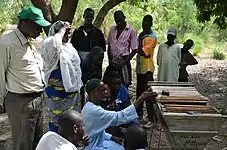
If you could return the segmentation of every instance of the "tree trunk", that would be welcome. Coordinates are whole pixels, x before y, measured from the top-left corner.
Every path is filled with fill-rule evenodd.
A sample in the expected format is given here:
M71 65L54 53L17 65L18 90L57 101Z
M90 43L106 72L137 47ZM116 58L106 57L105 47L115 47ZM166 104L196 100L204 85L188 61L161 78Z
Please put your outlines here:
M109 11L110 10L114 7L123 2L127 0L110 0L106 2L100 10L94 22L94 25L98 28L100 28L103 22L105 17Z
M36 7L41 9L43 11L44 17L44 18L50 22L53 22L55 20L56 16L53 11L51 3L51 0L31 0L32 4Z
M58 20L67 21L71 23L72 23L76 10L76 9L78 5L79 0L63 0L61 8L58 16Z

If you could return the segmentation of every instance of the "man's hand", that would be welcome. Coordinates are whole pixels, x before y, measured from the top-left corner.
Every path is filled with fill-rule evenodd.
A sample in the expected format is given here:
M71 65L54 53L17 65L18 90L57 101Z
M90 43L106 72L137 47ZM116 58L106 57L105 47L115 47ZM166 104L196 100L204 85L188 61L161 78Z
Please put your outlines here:
M148 90L141 94L141 96L137 99L143 101L147 100L151 98L155 98L158 94L155 92L150 91L150 89L148 89Z
M5 106L3 105L4 106L0 105L0 114L7 112L6 111Z
M133 102L135 103L133 103L136 108L138 108L143 101L150 100L155 100L155 96L156 98L158 94L156 92L152 92L152 90L150 89L146 90L148 91L143 92L139 98L135 101Z
M119 137L112 136L111 139L113 141L121 145L123 144L123 139Z

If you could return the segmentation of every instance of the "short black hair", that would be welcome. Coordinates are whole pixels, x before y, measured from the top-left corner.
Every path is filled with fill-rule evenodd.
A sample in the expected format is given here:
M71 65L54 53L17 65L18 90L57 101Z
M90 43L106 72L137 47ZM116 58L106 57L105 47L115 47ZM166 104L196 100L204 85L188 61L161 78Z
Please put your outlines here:
M192 47L194 45L194 41L191 39L189 39L185 42L189 42L193 45L191 45Z
M118 10L114 12L114 19L118 14L122 14L120 15L125 16L123 12L124 11Z
M144 149L146 148L148 144L147 139L147 134L146 130L141 127L142 126L137 125L133 125L131 126L126 130L124 142L126 150L127 149Z
M143 21L148 21L151 25L153 22L153 17L151 15L147 15L143 17Z
M83 121L83 119L80 113L76 111L72 110L68 111L66 111L62 113L59 117L58 122L59 129L59 133L64 134L63 136L69 136L73 134L73 127L74 125L78 125L82 123Z
M106 84L110 83L111 80L116 79L122 79L121 75L120 74L118 71L119 70L112 70L111 71L110 66L108 66L104 74L103 78L103 82Z
M87 12L93 12L95 11L91 8L86 8L84 11L83 18Z

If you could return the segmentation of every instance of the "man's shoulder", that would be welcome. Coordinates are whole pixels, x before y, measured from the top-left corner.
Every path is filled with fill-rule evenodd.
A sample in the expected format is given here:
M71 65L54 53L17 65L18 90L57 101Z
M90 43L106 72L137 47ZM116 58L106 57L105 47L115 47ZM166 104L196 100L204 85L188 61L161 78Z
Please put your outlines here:
M159 44L159 47L166 46L167 46L165 42L163 42Z
M83 25L79 26L79 27L74 29L73 33L83 32L84 26Z
M49 131L47 132L43 135L41 139L48 139L54 137L54 138L58 136L61 136L56 133L51 131Z
M19 40L16 35L15 32L16 31L12 31L10 32L5 34L1 37L0 38L0 45L9 45L15 41L18 41Z
M40 140L40 141L37 147L37 150L41 150L45 148L54 149L56 148L56 150L62 150L66 148L69 150L77 150L75 146L64 138L57 134L57 133L50 131L48 131L48 132L44 134Z
M100 111L104 110L101 106L93 104L93 103L88 101L83 108L81 114L82 112L82 116L84 114L88 114L92 113L92 114L96 113L100 113Z
M95 26L93 26L93 31L103 34L101 30Z
M136 32L136 30L132 27L133 26L127 23L126 28L130 29L130 31Z

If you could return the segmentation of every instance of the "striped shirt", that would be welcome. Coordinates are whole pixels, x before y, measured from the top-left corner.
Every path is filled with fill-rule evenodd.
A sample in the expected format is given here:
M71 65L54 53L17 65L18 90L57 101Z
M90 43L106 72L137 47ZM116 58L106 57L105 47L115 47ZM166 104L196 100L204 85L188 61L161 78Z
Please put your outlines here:
M113 59L117 59L123 57L121 56L125 56L129 55L131 50L137 50L138 48L138 43L136 31L128 24L127 24L125 29L123 30L118 39L117 38L117 26L115 26L111 27L107 40L107 43L110 48L110 53L113 58Z

